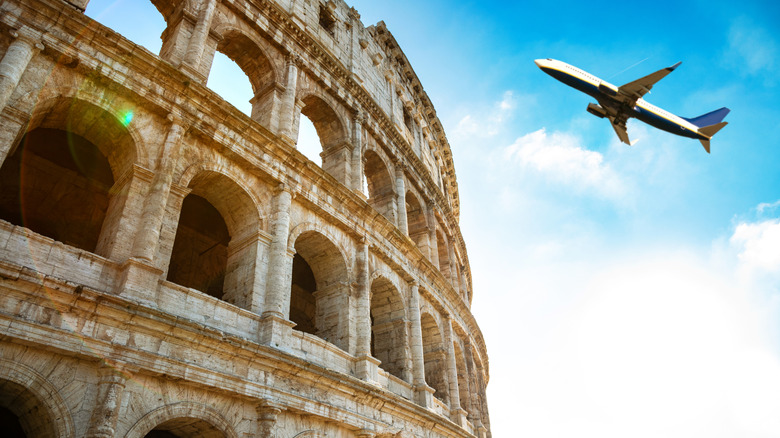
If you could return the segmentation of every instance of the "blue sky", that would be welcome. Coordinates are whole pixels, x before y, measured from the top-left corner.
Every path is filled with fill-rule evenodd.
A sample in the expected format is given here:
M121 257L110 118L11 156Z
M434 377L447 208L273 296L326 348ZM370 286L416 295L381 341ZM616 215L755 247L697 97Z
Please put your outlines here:
M572 1L397 1L353 0L366 26L384 20L411 62L435 106L452 146L461 197L461 225L468 247L475 287L474 310L488 343L492 376L488 390L493 433L497 437L779 437L780 429L780 146L775 127L780 119L780 2L672 1L603 3ZM681 60L683 65L655 86L647 101L679 115L690 118L727 105L729 125L714 137L710 156L696 140L675 137L632 120L628 134L640 141L632 148L618 142L608 122L584 112L590 99L541 72L532 60L549 57L566 61L618 86ZM94 0L86 12L157 53L162 19L127 20L137 2ZM233 80L227 88L216 79L208 84L240 108L247 99ZM213 78L236 74L229 62L216 60Z

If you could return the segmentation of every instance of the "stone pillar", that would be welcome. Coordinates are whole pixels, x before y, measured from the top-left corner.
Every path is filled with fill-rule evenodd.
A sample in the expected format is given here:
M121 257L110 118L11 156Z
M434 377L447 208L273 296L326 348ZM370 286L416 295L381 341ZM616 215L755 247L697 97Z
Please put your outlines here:
M277 436L274 431L279 415L283 410L281 406L273 402L264 400L257 405L256 409L258 417L257 422L257 436L260 438L272 438Z
M135 235L131 252L131 257L124 262L118 287L118 294L131 297L148 305L155 305L158 282L164 271L158 267L160 261L156 257L166 214L169 196L171 192L173 168L178 156L178 149L186 127L179 121L173 120L158 158L152 183L143 206L142 219L138 230Z
M427 385L425 381L425 365L422 335L421 315L420 308L419 287L417 283L412 283L410 286L410 300L409 305L410 313L411 337L412 369L412 381L415 394L415 402L424 407L429 408L433 406L433 396L434 390Z
M468 279L466 273L466 267L462 266L460 270L460 280L461 278L460 285L461 293L464 299L467 303L469 302Z
M37 52L44 48L41 42L41 35L28 27L24 26L17 31L10 33L15 39L8 48L0 63L0 112L3 112L29 63ZM0 167L4 162L21 130L28 120L9 123L5 119L0 127L2 142L0 146Z
M351 157L351 169L350 188L354 191L362 193L363 185L363 151L362 126L364 119L364 117L362 113L358 111L353 120L353 130L352 143L353 147Z
M16 88L29 63L37 52L44 48L41 42L41 35L36 31L25 26L10 34L15 38L0 61L0 111L5 108L11 95Z
M279 126L279 130L280 136L285 137L294 144L296 143L296 135L297 129L294 129L293 124L296 118L296 95L298 72L298 66L302 60L296 55L291 55L286 58L286 66L287 74L285 88L283 93L280 107Z
M290 334L294 323L288 320L290 301L292 266L292 255L288 250L288 242L290 226L290 213L292 197L290 189L284 184L279 184L275 190L273 202L273 214L270 225L271 233L271 241L269 251L269 258L264 305L264 310L262 314L261 342L269 345L282 346L284 341Z
M87 438L113 438L115 435L115 430L118 418L122 395L127 381L127 371L108 364L103 364L99 371L99 381L97 391L97 396L90 420L89 427L85 436Z
M456 291L459 291L459 275L457 267L459 263L457 262L456 255L454 248L454 237L448 239L449 263L449 270L448 275L451 283L453 287Z
M452 420L464 428L466 424L466 413L461 409L457 364L454 347L454 338L452 332L452 324L451 317L447 316L443 328L443 335L446 348L446 360L447 378L449 385L450 416Z
M438 245L436 232L437 224L436 217L434 211L434 204L433 200L428 200L426 207L426 216L428 227L429 253L429 258L435 267L439 268Z
M199 68L214 14L217 4L217 0L205 0L200 8L196 25L190 38L187 46L182 65L185 71L196 76L200 76Z
M406 208L406 195L404 171L404 166L402 162L399 161L395 163L396 191L397 199L396 197L397 211L397 225L400 231L405 235L409 235L407 211Z
M357 327L356 366L356 373L359 378L373 384L378 385L378 371L381 361L371 356L371 343L372 331L370 311L371 301L369 278L369 246L363 238L358 247L356 262L357 313L356 318Z
M363 430L359 430L356 434L357 438L375 438L377 433L372 430L364 429Z
M357 341L356 356L367 356L371 354L371 341L372 331L370 314L371 298L369 280L368 246L365 239L361 239L357 249L356 260L357 308Z
M180 121L172 120L165 142L158 158L152 185L143 208L142 221L141 226L135 238L132 251L133 258L153 265L160 238L160 232L165 215L167 201L171 188L173 176L173 168L178 156L178 151L185 129Z

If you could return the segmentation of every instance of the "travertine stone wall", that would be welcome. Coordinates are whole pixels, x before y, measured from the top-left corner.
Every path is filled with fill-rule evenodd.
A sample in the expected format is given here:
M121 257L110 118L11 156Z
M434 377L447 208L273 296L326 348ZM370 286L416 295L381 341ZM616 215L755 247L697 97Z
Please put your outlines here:
M485 390L489 377L487 347L470 310L472 291L468 258L458 224L459 202L451 151L432 104L398 44L383 23L364 28L357 11L340 0L152 0L166 23L161 53L153 54L84 15L89 0L4 0L0 8L0 410L30 437L140 437L161 435L220 437L490 437ZM249 78L253 91L251 116L240 113L205 86L216 51L231 57ZM322 142L322 167L295 150L301 115L311 119Z

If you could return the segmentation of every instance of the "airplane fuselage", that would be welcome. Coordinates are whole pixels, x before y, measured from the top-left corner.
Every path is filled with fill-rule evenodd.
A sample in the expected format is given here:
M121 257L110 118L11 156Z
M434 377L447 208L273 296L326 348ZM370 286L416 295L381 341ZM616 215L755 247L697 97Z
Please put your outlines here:
M681 136L695 139L706 140L710 138L699 133L699 127L678 116L674 115L639 98L633 106L627 105L620 100L615 98L618 93L618 87L588 73L576 67L561 61L548 59L536 61L537 65L546 73L567 85L593 97L604 107L614 113L627 118L632 117L659 129Z

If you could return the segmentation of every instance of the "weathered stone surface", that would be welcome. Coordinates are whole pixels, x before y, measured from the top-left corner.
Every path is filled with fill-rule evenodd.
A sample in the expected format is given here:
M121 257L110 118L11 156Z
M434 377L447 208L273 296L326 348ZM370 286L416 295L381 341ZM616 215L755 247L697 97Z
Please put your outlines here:
M0 4L0 403L28 436L98 437L192 436L213 437L490 437L485 390L489 377L485 342L470 311L472 289L466 249L458 225L459 203L451 152L439 120L413 69L384 23L364 28L356 11L341 0L161 0L153 2L168 23L158 57L82 15L89 0L6 0ZM227 54L248 75L253 88L251 117L242 114L205 87L215 52ZM301 114L313 121L322 142L322 168L294 150Z

